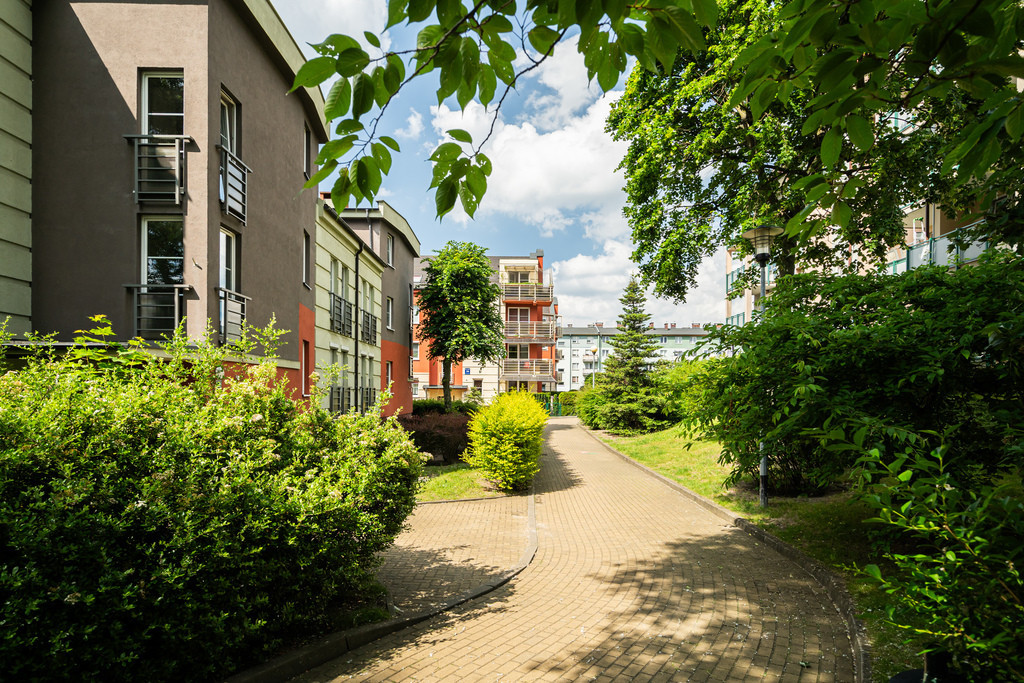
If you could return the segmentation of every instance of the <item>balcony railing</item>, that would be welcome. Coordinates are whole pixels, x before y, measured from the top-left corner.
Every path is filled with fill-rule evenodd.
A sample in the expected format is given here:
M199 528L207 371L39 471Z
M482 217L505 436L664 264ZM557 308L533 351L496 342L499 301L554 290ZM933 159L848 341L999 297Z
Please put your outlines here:
M221 163L220 200L224 213L235 216L245 225L246 219L247 195L247 184L248 174L252 172L241 160L240 158L223 146L218 145L221 155Z
M745 271L745 264L741 264L737 268L726 274L726 291L728 292L736 281Z
M971 243L964 247L956 245L954 239L957 232L966 228L975 227L979 223L975 223L970 225L940 236L928 239L908 247L904 256L889 262L883 271L894 274L899 274L926 264L945 266L954 268L962 264L977 260L983 252L990 248L990 243L986 241L979 241Z
M362 324L360 330L360 340L373 344L377 344L378 318L363 310L362 315Z
M247 303L252 298L230 290L217 287L219 301L219 323L220 343L223 344L241 339L242 326L246 318Z
M505 323L505 339L514 339L554 340L555 336L555 324L552 322L532 321L526 322L517 322L509 321Z
M503 359L503 374L506 379L550 379L554 377L555 369L554 362L550 359Z
M502 285L502 295L505 300L530 301L551 301L553 294L553 287L535 284L519 283Z
M181 205L185 197L186 185L186 145L194 143L190 136L171 135L129 135L124 136L134 144L134 191L136 202L163 202Z
M134 319L134 328L133 335L148 340L156 340L172 334L181 322L184 316L186 295L191 289L190 285L176 284L174 285L126 285L132 295L132 307Z
M337 295L332 293L330 294L331 308L330 313L331 327L331 331L347 336L353 337L354 305Z
M740 312L740 313L727 317L725 323L729 325L740 326L745 325L745 312Z

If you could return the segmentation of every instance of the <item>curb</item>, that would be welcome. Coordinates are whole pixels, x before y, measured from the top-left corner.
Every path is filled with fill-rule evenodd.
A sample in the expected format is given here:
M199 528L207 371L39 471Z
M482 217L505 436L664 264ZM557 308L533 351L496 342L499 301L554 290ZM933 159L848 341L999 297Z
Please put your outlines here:
M532 484L527 499L527 545L515 566L486 583L466 591L448 600L440 606L405 616L367 625L328 635L310 644L275 658L270 661L234 675L227 679L225 683L277 683L288 680L366 644L434 617L457 606L485 595L505 584L524 570L532 561L538 548L535 507L535 493ZM432 501L432 503L453 502L449 501Z
M846 623L851 639L855 669L855 683L871 683L871 649L865 626L856 616L856 607L845 586L843 580L828 568L804 553L730 510L660 474L627 456L602 440L580 421L579 425L593 440L630 464L666 484L700 507L741 529L759 541L770 547L808 573L824 590Z

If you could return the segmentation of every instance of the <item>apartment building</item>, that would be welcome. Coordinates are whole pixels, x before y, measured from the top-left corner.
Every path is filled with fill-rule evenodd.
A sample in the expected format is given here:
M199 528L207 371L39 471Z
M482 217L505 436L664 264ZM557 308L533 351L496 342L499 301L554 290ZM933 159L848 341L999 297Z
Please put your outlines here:
M340 374L330 380L328 393L322 400L322 407L338 412L365 411L374 404L381 388L381 346L379 341L382 288L382 276L388 266L334 210L325 200L321 199L318 204L316 235L316 366L321 373L329 365L338 366Z
M452 399L462 398L471 391L479 393L485 402L504 391L523 390L535 393L555 391L557 379L555 370L557 301L549 272L545 270L543 250L538 250L527 256L490 256L493 272L492 281L500 286L501 292L496 305L500 307L504 324L505 358L497 363L484 363L471 359L452 367ZM417 335L414 339L414 398L441 398L443 394L441 361L426 358L427 343ZM422 285L423 272L418 266L413 281ZM414 320L418 323L418 313L414 313Z
M406 219L385 201L378 201L376 208L346 209L341 212L341 218L358 234L365 245L382 260L385 266L381 277L379 325L380 369L378 390L390 388L391 399L383 408L383 414L387 416L400 412L411 413L413 396L413 298L413 274L415 261L419 258L421 245L418 238Z
M313 172L317 146L327 140L321 91L307 88L286 95L304 58L268 0L198 0L189 3L53 0L32 5L31 58L31 327L64 341L88 325L91 314L108 315L118 338L158 339L185 319L188 335L206 337L208 324L221 343L237 338L242 320L262 327L275 317L277 327L286 330L278 361L296 392L307 396L315 348L314 279L317 196L298 189ZM3 0L4 14L23 14L20 1Z
M907 208L904 220L906 231L905 246L890 249L883 271L896 274L927 264L940 265L955 268L974 262L990 245L986 242L975 242L963 247L957 245L954 240L958 230L975 226L976 222L946 216L936 204L922 203ZM730 248L726 253L726 324L742 325L751 320L753 312L759 308L759 272L756 287L742 290L730 298L734 284L749 268L760 269L749 256L740 257ZM766 291L770 291L774 286L778 271L774 263L766 265Z
M569 325L558 328L557 337L557 370L558 376L557 391L569 391L583 388L593 375L604 371L604 364L615 351L610 342L619 332L617 327L606 327L602 322L586 326ZM701 340L707 336L709 330L698 322L683 326L666 322L661 328L652 323L644 333L658 346L651 362L660 361L677 362L689 356Z

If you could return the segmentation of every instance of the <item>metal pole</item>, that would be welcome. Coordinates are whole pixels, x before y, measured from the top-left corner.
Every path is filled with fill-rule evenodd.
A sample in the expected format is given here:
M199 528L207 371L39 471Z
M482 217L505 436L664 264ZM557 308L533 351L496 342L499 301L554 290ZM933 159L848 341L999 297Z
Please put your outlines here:
M766 508L768 504L767 493L767 455L764 446L764 441L762 440L759 445L761 453L759 471L760 476L759 487L759 503L761 508ZM766 293L766 260L760 260L761 276L761 281L759 307L763 317L765 303L764 300Z

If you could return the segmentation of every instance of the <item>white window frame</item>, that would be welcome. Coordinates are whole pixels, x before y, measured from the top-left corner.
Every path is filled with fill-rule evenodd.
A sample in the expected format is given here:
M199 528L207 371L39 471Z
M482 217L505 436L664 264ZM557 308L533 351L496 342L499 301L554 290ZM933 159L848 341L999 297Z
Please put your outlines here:
M148 252L148 223L151 221L176 221L182 224L182 243L183 251L182 262L183 266L182 271L182 278L184 281L184 264L185 260L184 241L184 217L180 215L159 215L157 216L143 216L141 220L140 229L140 253L139 257L141 284L149 284L148 279L149 275L148 270L149 253Z
M387 265L392 266L394 265L394 237L391 233L387 234L386 253L386 259Z
M313 174L312 133L309 125L304 123L303 128L303 174L306 179L311 178Z
M237 155L238 145L238 109L237 102L225 92L221 90L220 115L220 144L233 154ZM225 139L224 128L225 118L223 114L227 111L228 135Z
M312 252L311 237L308 231L303 230L302 263L302 282L309 289L311 280L311 266Z
M182 88L184 92L184 70L167 69L141 72L141 99L140 132L144 135L149 135L149 117L155 113L150 111L148 81L152 78L180 78L182 81ZM185 102L183 96L182 103L182 111L180 115L182 119L182 134L184 134L184 114ZM178 115L178 112L154 112L158 115Z
M385 313L386 319L386 326L388 330L393 330L393 317L394 301L392 297L386 297L386 309Z
M233 232L221 227L219 242L218 284L223 289L239 292L239 265L238 236ZM229 254L225 255L225 244L229 247ZM226 273L230 275L230 279L225 277Z
M386 361L385 370L386 374L385 379L385 386L388 387L392 384L393 378L393 368L392 361Z

